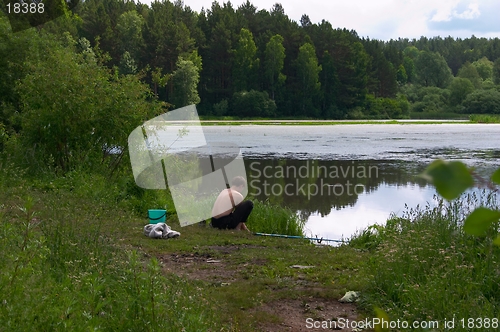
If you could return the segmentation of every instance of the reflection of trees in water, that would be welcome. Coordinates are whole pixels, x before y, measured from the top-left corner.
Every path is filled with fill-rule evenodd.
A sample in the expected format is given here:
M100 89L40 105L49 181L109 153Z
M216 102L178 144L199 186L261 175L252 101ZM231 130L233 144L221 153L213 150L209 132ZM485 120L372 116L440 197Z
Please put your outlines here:
M343 160L335 161L268 159L245 159L245 162L249 184L249 194L260 200L269 200L274 203L289 207L295 211L300 211L301 216L306 218L313 213L319 213L323 216L329 214L332 208L341 209L348 206L352 206L358 201L358 194L374 192L382 184L398 186L416 185L420 187L426 186L427 182L417 176L426 166L404 161L385 160Z

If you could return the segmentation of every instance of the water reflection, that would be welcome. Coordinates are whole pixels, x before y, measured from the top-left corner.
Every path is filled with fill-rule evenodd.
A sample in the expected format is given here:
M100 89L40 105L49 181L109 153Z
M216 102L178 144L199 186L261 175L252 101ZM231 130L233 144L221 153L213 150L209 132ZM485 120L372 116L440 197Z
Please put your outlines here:
M365 160L341 160L335 161L275 159L245 159L249 188L249 194L261 200L267 199L276 204L286 206L299 213L307 219L312 215L328 216L334 210L339 210L356 205L361 196L368 197L382 186L405 187L409 185L424 189L427 185L426 181L417 176L426 166L403 161ZM391 201L394 197L386 197L384 200ZM392 190L393 194L398 190Z
M355 232L374 224L384 224L391 214L401 215L406 205L410 207L422 206L431 201L436 190L418 175L425 169L426 164L418 164L407 161L383 160L339 160L335 161L279 159L245 159L249 188L249 194L260 200L269 200L273 203L288 207L307 220L305 231L308 236L316 236L331 239L349 239Z
M336 239L349 238L358 231L365 229L369 226L376 224L383 225L389 217L393 214L401 216L405 209L405 205L412 208L419 206L424 207L428 202L432 204L435 193L434 187L428 186L422 187L410 184L402 186L391 185L382 183L377 190L359 196L355 205L339 209L332 209L329 214L323 216L317 213L311 213L308 218L305 228L306 234L312 234L321 236L325 238Z
M435 188L419 176L428 165L424 163L414 163L409 161L387 160L313 160L277 159L244 159L247 172L249 195L261 200L269 200L273 203L288 207L306 219L305 232L306 236L330 239L348 239L354 234L374 224L383 225L391 215L402 216L407 208L425 207L426 205L435 206L437 197ZM487 180L496 168L481 166L474 171ZM475 188L468 192L477 192L481 189Z

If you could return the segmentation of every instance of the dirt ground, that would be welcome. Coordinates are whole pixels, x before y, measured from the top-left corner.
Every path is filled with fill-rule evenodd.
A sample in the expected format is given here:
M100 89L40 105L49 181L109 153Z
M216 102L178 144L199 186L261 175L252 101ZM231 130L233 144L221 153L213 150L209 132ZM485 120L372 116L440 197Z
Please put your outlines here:
M328 300L310 296L302 299L283 299L269 303L264 303L259 307L251 309L249 313L258 317L259 313L264 313L278 318L271 323L267 322L259 325L260 331L272 332L285 331L321 331L330 330L353 331L361 331L361 329L345 328L345 321L358 321L359 317L355 305L348 303L342 303L337 300ZM159 257L165 273L172 273L190 279L218 283L223 286L237 282L242 277L239 270L229 266L223 259L214 258L207 254L165 254ZM211 249L228 253L235 248L222 246ZM246 264L263 265L267 262L263 260L256 259ZM320 327L314 329L314 324ZM298 284L293 286L302 287Z

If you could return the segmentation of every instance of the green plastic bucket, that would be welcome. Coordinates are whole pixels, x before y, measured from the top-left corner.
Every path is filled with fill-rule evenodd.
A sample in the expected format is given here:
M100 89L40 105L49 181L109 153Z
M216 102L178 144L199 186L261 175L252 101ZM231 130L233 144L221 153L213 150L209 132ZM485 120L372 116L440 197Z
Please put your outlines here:
M162 209L152 209L148 210L148 216L150 223L150 224L163 223L165 222L166 218L166 210Z

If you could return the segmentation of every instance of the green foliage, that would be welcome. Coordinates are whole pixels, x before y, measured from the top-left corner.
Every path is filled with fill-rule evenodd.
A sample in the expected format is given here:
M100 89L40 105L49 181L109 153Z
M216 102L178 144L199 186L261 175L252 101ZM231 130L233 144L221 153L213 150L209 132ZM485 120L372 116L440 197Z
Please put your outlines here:
M286 77L282 72L284 65L285 53L285 49L283 45L284 38L278 34L271 37L269 41L266 45L265 52L264 69L267 80L268 81L271 99L275 100L275 93L278 88L284 84Z
M364 41L364 48L370 57L369 74L367 85L368 91L378 97L383 97L387 98L396 96L398 79L403 80L405 84L408 78L406 72L406 70L402 64L397 67L387 59L394 52L391 46L384 46L377 40Z
M146 325L152 330L178 331L185 327L191 331L216 329L218 319L195 283L172 276L164 277L159 260L142 261L143 254L119 246L118 237L122 238L128 229L141 230L127 214L106 202L95 200L56 187L51 192L30 191L35 196L29 196L22 201L1 194L2 202L9 200L9 205L0 205L0 287L1 291L0 326L11 331L88 330L100 329L109 330L143 330ZM9 187L12 191L20 189Z
M39 38L34 29L30 29L19 32L15 34L11 31L9 22L5 15L0 15L0 94L1 98L0 103L0 122L4 123L8 132L10 129L19 130L19 119L18 115L19 97L15 90L16 82L22 78L31 70L24 65L29 55L31 59L36 58L42 55L41 50L43 42L49 44L53 42L51 38Z
M451 70L448 66L443 56L438 53L427 51L421 51L415 61L417 80L418 83L426 87L433 86L441 88L446 88L453 78Z
M429 87L413 86L409 90L405 90L409 100L413 102L411 107L413 112L417 112L434 113L440 112L446 107L449 96L450 90L446 89L442 89L437 87Z
M248 29L242 28L239 33L239 37L234 54L234 68L233 66L234 91L238 92L239 91L249 90L256 87L256 77L261 60L256 57L257 49L253 37L253 35Z
M289 209L272 204L268 201L262 202L258 201L254 201L254 207L250 215L247 223L248 227L252 232L256 232L272 234L279 234L299 236L304 236L303 230L305 222L305 220L300 218L299 216Z
M118 21L116 25L116 30L118 34L118 39L120 44L120 48L122 52L127 52L131 55L133 59L137 60L140 54L139 53L140 48L143 47L144 42L142 35L142 31L144 23L144 19L134 10L133 10L122 13L118 18Z
M318 63L315 51L314 46L309 43L306 43L299 48L299 52L295 63L297 70L297 76L300 88L299 92L300 96L299 110L301 115L316 117L319 115L317 107L314 102L317 98L320 89L319 74L322 68Z
M237 115L243 117L271 117L275 115L276 109L276 105L274 101L270 99L267 92L263 92L252 90L250 91L243 91L234 93L231 99L231 115Z
M476 209L465 219L463 228L466 233L473 235L480 236L485 235L490 228L493 223L497 223L500 219L500 212L488 209L483 207L480 207Z
M372 225L367 228L361 231L357 231L354 235L352 235L348 242L351 247L364 250L375 250L383 241L385 237L385 227L378 225ZM387 221L389 223L396 217L392 217Z
M469 117L469 118L471 122L476 123L500 123L500 116L496 115L485 115L479 114L481 115L475 114L474 114Z
M500 57L496 59L493 66L493 72L492 76L493 78L493 82L498 85L500 84Z
M125 51L122 56L120 62L120 73L124 75L136 74L137 70L137 66L134 60L128 51Z
M158 107L148 101L148 88L132 75L115 78L105 69L99 66L92 57L74 53L72 49L55 46L45 50L46 54L43 62L33 63L31 72L21 80L16 88L22 104L22 139L26 147L32 150L37 159L32 161L36 167L41 164L48 165L51 157L60 170L67 171L79 165L94 167L114 159L106 159L113 149L126 146L128 134L148 116L158 111Z
M47 36L54 33L54 38L64 40L66 33L79 41L88 40L85 53L93 50L97 62L104 64L110 69L118 68L121 74L138 74L143 82L149 84L159 99L168 102L178 98L175 85L167 82L178 69L178 57L191 61L198 69L199 79L196 89L202 102L198 110L202 113L211 114L215 104L224 99L229 100L235 92L252 90L267 91L277 106L276 115L284 116L346 119L346 115L369 116L364 108L367 94L394 99L410 84L445 88L451 80L450 67L457 76L471 80L476 88L498 89L498 66L489 60L500 58L496 39L475 38L458 39L437 37L414 40L403 38L386 42L360 38L354 30L335 29L326 21L314 24L305 14L301 26L286 15L282 6L275 6L269 11L256 9L250 2L236 9L230 4L213 3L209 10L198 13L178 2L154 2L148 5L118 0L105 1L85 1L72 12L67 10L59 19L39 27L40 35L33 30L22 31L15 39L11 37L8 20L1 17L0 70L0 94L4 97L0 106L0 117L8 120L7 126L20 130L15 118L20 107L18 95L13 90L14 83L32 70L24 65L26 55L43 56L33 45L47 43ZM463 108L460 102L464 97L457 90L451 99L443 103L435 96L415 101L407 95L413 110L423 112L461 112ZM316 74L298 57L304 44L312 45L315 52L309 52L306 59L315 58L317 68L321 67L316 83L306 83L305 73Z
M367 292L365 301L371 305L383 308L393 320L398 319L410 321L423 320L444 320L454 316L459 317L498 317L500 292L496 278L500 256L500 248L494 246L490 238L477 239L464 232L462 225L465 217L476 207L483 205L493 208L496 198L489 192L465 194L457 200L447 203L437 198L435 204L406 210L401 217L392 217L380 233L379 242L376 247L370 270L373 274L373 280Z
M407 81L408 83L412 83L415 81L416 73L415 64L413 59L409 57L405 56L403 60L403 66L405 70L405 73L407 77Z
M406 84L408 81L408 76L405 68L402 63L398 68L397 73L397 79L398 83L402 84Z
M478 72L476 66L475 66L468 62L466 62L459 70L457 76L458 77L468 79L473 85L476 89L480 89L482 81L481 82L481 77Z
M484 81L492 78L493 74L493 62L491 61L486 57L482 57L482 58L478 60L473 62L472 64L476 69L482 80Z
M474 86L471 81L465 78L459 77L455 77L452 81L449 87L450 93L450 105L454 106L459 105L465 100L467 96L475 90Z
M349 110L363 105L367 92L369 57L361 42L353 35L345 30L335 30L336 41L329 53L332 55L339 83L335 90L335 100L337 108L346 113Z
M458 161L448 162L437 160L426 168L423 176L435 184L438 193L445 198L449 200L453 200L462 194L467 189L474 185L474 179L464 163ZM497 224L500 218L500 213L497 208L493 210L483 207L478 207L465 219L463 228L466 233L474 235L485 235L486 231L491 228L492 224ZM492 180L497 182L499 175L498 169L492 176Z
M0 153L3 152L4 148L4 146L8 140L9 138L9 136L7 132L6 131L5 126L4 124L0 122Z
M423 175L425 179L432 182L436 188L437 192L443 197L448 200L452 200L460 196L463 192L474 184L474 180L468 168L461 162L455 161L449 162L441 160L436 160L428 166Z
M213 108L214 110L214 115L219 116L224 116L227 114L228 110L228 103L227 99L224 99L218 103L214 104Z
M468 95L463 102L463 106L466 107L464 111L468 113L483 114L500 114L500 92L495 90L476 90Z
M405 118L409 117L409 104L405 98L394 99L388 98L375 98L371 95L368 95L366 100L367 102L367 110L365 115L371 118L380 119L396 119Z
M190 60L186 60L180 57L177 62L177 69L172 75L172 82L174 89L172 99L172 104L177 108L183 107L188 105L197 104L200 102L200 98L198 94L197 88L199 81L199 76L198 67Z
M419 54L419 49L415 46L408 46L403 50L403 54L404 56L414 60L414 59L418 58Z

